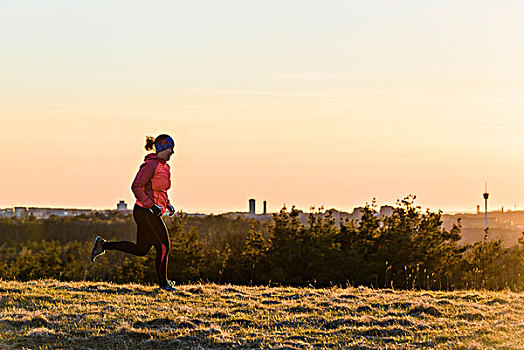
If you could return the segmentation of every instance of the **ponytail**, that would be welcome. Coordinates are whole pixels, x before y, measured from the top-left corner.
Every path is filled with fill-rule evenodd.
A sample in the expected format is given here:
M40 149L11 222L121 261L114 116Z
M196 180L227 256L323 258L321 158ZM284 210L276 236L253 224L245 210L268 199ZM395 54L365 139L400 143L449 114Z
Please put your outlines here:
M154 149L155 138L151 136L146 136L146 142L145 149L148 151L150 151Z

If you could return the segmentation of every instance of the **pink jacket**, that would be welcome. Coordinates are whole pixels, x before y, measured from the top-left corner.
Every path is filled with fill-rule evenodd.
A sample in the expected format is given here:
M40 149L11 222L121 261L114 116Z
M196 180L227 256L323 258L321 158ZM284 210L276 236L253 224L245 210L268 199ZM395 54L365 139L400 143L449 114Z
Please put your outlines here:
M167 205L170 204L167 193L171 185L170 174L170 167L164 160L158 157L154 152L146 156L144 162L141 166L132 184L131 188L136 198L136 203L140 206L146 208L151 208L154 203L162 207L162 214L165 213Z

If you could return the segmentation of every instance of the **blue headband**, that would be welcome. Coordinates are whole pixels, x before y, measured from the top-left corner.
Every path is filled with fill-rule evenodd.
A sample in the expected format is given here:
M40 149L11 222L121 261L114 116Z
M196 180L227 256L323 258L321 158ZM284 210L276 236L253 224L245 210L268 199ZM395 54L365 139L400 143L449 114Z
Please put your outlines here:
M167 149L174 147L174 140L170 137L168 135L168 137L154 144L156 152L160 152Z

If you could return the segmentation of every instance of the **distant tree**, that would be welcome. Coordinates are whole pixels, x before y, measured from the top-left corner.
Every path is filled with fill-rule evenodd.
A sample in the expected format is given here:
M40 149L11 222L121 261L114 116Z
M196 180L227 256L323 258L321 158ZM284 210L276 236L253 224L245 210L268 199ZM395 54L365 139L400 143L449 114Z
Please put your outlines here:
M114 277L115 282L124 283L134 282L135 283L144 283L146 275L147 268L146 267L147 259L143 257L140 257L125 255L121 264L117 270L117 272Z
M269 238L270 242L269 255L269 262L271 269L269 277L274 282L290 284L305 283L303 278L305 265L307 262L304 249L303 225L299 221L299 211L293 206L289 212L285 206L279 212L273 215L273 223L269 224Z
M17 278L23 281L25 281L42 278L59 278L61 270L61 266L62 262L60 258L61 249L59 243L55 241L43 241L39 242L30 242L28 247L24 246L19 252L16 260L14 263L17 268Z
M305 273L304 278L305 282L322 285L327 285L331 283L338 283L340 275L339 271L339 267L341 263L341 246L337 239L340 234L340 230L330 212L323 213L323 206L316 210L312 207L308 217L308 225L302 228L305 246L305 250L307 258L304 271Z
M196 280L200 278L203 260L202 247L199 237L198 231L193 227L187 229L186 224L187 216L179 212L173 219L168 227L171 237L171 248L168 262L169 266L168 273L175 280L181 281Z
M86 270L89 262L86 258L88 255L91 247L85 242L74 241L66 243L61 249L61 256L60 258L62 263L60 275L60 280L73 281L83 280L86 276Z
M461 279L456 281L457 284L467 288L472 288L476 289L485 288L497 289L501 287L496 285L496 262L500 260L502 248L500 239L496 241L480 241L468 247L464 254L461 268L462 272Z
M266 259L269 246L269 242L264 236L263 232L255 230L257 225L253 224L246 239L245 249L242 254L251 270L249 279L249 283L252 284L257 281L255 273L258 265Z
M435 288L441 285L445 274L443 269L456 261L462 251L456 244L460 239L460 224L456 225L449 231L442 229L441 212L422 212L420 206L414 205L415 196L408 196L398 202L391 216L382 219L377 257L382 266L388 266L391 274L391 281L399 288ZM380 269L379 280L386 280L386 269Z
M377 254L379 246L380 230L382 224L376 212L376 203L374 199L371 203L366 204L364 208L361 208L361 218L356 221L345 221L341 226L339 235L337 239L343 254L343 258L340 265L344 272L343 277L345 282L355 285L372 285L379 286L379 274L385 266L386 258L381 261L377 260Z

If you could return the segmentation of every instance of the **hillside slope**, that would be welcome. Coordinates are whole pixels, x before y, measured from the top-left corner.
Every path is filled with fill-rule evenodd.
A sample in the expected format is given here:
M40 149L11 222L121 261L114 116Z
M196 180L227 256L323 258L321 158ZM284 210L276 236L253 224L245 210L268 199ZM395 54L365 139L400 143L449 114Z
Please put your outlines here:
M150 286L86 282L62 282L47 280L23 283L0 281L0 348L134 349L163 348L191 349L264 348L306 349L315 348L386 349L427 348L447 349L475 348L524 349L524 295L508 292L484 292L470 291L448 292L375 290L366 288L334 288L326 289L298 288L248 287L208 284L179 286L176 293L161 292Z

